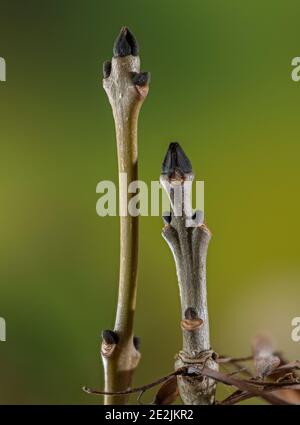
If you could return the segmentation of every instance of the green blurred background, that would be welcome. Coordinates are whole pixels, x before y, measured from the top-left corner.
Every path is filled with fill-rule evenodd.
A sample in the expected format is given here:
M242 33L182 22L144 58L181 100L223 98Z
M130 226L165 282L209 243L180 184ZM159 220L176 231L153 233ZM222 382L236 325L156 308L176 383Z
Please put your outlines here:
M116 148L111 110L102 87L102 62L111 57L113 42L122 25L129 25L140 42L142 69L151 71L152 78L149 96L142 109L139 127L139 156L140 178L148 182L158 179L162 160L169 142L178 139L192 160L197 180L205 180L205 219L213 233L208 260L208 290L212 345L220 354L249 355L251 338L260 330L272 333L278 346L292 359L299 358L300 345L291 341L291 318L300 315L300 276L299 253L300 226L299 119L300 85L291 80L291 59L300 55L299 34L300 1L256 0L245 2L229 0L151 1L0 0L0 55L7 61L7 83L0 83L0 183L1 187L0 286L0 315L7 321L7 343L0 343L0 403L101 403L101 398L86 395L80 390L84 384L101 388L103 380L99 349L101 329L113 326L117 292L119 249L117 217L100 218L96 214L96 185L101 179L117 181ZM171 371L175 354L181 347L179 300L175 270L170 251L161 236L161 217L142 217L141 223L138 301L136 319L136 334L141 336L143 357L135 377L135 384L146 383Z

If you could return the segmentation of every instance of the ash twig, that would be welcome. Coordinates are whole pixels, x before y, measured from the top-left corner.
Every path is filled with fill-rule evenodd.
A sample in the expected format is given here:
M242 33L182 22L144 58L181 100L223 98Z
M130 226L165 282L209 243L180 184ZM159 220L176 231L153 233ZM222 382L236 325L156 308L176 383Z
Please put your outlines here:
M128 400L126 389L130 387L133 373L138 364L140 356L138 339L134 337L133 330L136 301L138 250L138 216L132 217L128 212L128 205L134 194L127 194L127 185L124 185L121 174L126 173L128 186L131 182L138 180L138 168L137 130L139 112L148 92L149 73L140 75L140 60L137 40L127 27L123 27L114 44L114 56L111 61L106 61L103 66L103 85L112 108L115 125L117 145L119 176L119 189L120 205L122 210L120 220L120 262L118 303L114 330L104 333L101 351L104 369L105 381L105 404L125 404ZM117 392L120 397L111 397L110 395Z
M160 180L170 199L172 210L171 214L168 218L164 218L165 226L162 233L173 254L176 266L179 287L181 307L181 326L183 338L183 348L176 358L175 369L191 364L205 365L210 368L217 370L218 366L210 345L206 285L206 259L208 246L211 235L207 227L203 224L201 212L192 213L191 193L194 176L191 163L179 144L175 142L170 144L163 163ZM178 376L178 383L180 395L185 404L213 404L215 395L215 379L205 376L201 380L183 376Z

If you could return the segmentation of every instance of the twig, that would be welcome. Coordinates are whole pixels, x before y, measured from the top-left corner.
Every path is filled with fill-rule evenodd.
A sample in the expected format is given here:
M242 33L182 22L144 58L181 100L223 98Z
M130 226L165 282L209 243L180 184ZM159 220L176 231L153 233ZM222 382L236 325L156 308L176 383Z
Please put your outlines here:
M121 213L120 224L120 262L118 303L114 331L107 331L103 332L102 354L105 376L105 391L109 394L119 391L120 396L112 398L108 394L105 398L105 404L125 404L128 400L122 391L127 389L131 385L132 375L138 363L140 356L137 341L133 336L133 325L136 302L136 287L138 252L138 217L128 214L128 205L134 194L127 194L127 185L138 179L137 164L137 128L139 111L148 92L149 73L140 73L140 61L137 41L128 28L123 27L115 43L114 50L114 56L111 62L105 62L103 68L104 77L103 86L108 96L112 108L115 124L118 156L119 178L119 193ZM121 173L126 173L127 180L125 184Z
M183 349L177 357L175 368L180 368L190 364L204 364L212 369L219 369L210 346L209 329L206 289L206 258L209 241L211 236L209 230L202 222L202 216L200 212L192 214L191 197L191 190L194 177L191 164L189 160L178 143L171 143L164 159L160 181L170 198L172 209L171 215L164 217L165 225L162 233L172 252L175 260L179 286L182 315L181 325L183 337ZM178 383L180 395L185 404L213 404L215 395L215 380L205 377L201 380L183 376L178 378Z
M231 376L239 374L245 372L247 372L247 368L243 367L241 368L240 368L236 370L229 372L229 376Z
M291 404L286 402L275 395L271 394L267 394L267 391L258 389L253 385L247 382L222 373L217 371L208 369L209 368L204 368L201 373L214 379L224 384L233 386L239 389L239 390L247 392L249 394L249 398L254 396L263 398L267 401L272 404ZM268 392L274 391L274 389L269 388Z
M244 382L251 383L249 384L254 385L260 387L272 389L274 388L274 390L277 388L282 389L286 388L288 389L292 389L299 390L300 388L300 382L298 381L290 381L270 382L257 381L249 380L244 380Z
M253 397L257 396L251 392L238 390L232 394L227 398L218 404L224 404L228 405L235 404ZM243 357L238 358L230 357L225 358L224 356L219 359L222 366L222 360L224 365L229 364L233 365L240 368L241 367L241 363L246 362L250 360L253 360L253 356ZM282 400L275 395L271 396L265 392L263 392L260 397L264 399L268 402L272 404L282 404ZM245 368L242 372L250 379L245 381L253 384L255 378L249 369Z
M221 364L241 362L245 362L249 361L253 359L253 356L239 357L231 357L219 356L217 360L217 363Z
M141 402L142 398L143 394L144 396L145 390L144 390L140 391L140 392L137 399L137 403L140 405L142 405L142 400Z
M107 392L85 387L82 389L89 394L102 395L109 395L115 397L122 395L127 395L136 393L140 393L139 398L146 391L158 385L166 382L170 380L175 376L180 376L192 379L192 378L197 379L204 376L209 377L218 382L237 388L238 390L218 404L234 404L253 397L260 397L272 404L293 404L271 393L279 390L300 389L300 384L296 382L292 384L292 382L280 384L275 385L271 383L267 385L260 383L265 386L261 390L257 385L260 381L250 381L234 378L231 374L227 374L205 367L199 367L199 365L190 365L177 370L149 384L134 388L129 388L125 390L116 392Z
M258 395L254 393L249 391L243 391L237 390L223 401L218 403L218 404L225 405L233 405L257 396ZM280 398L275 395L277 394L269 394L268 391L264 391L259 397L265 400L271 404L280 405L289 405L292 403L287 402Z
M165 382L174 376L183 373L183 372L184 371L180 370L171 373L149 384L144 385L139 387L131 388L125 389L127 390L113 392L99 391L101 390L94 389L87 387L83 387L83 391L89 394L108 395L112 396L125 395L137 393L143 393L148 390L156 386Z
M295 361L280 365L280 366L269 374L269 376L271 376L279 372L284 371L296 369L300 369L300 361L298 360L296 361Z

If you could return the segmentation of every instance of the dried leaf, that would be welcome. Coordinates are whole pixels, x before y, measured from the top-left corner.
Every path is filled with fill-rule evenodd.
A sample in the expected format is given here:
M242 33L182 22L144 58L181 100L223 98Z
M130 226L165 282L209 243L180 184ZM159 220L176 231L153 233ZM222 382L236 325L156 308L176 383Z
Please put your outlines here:
M281 362L280 366L274 374L272 374L272 378L276 379L277 382L285 381L289 379L292 381L297 381L299 378L296 373L291 370L300 368L300 362L298 361L289 362L281 356L279 355ZM300 405L300 391L295 389L288 389L284 390L280 390L275 392L275 393L279 398L292 404Z
M273 356L263 357L256 357L254 361L256 370L258 376L263 378L267 376L274 370L278 367L280 363L280 359L276 356L271 355Z
M179 394L177 382L177 376L173 376L165 382L163 384L158 391L155 398L154 403L154 404L159 405L169 405L173 403L177 398Z
M275 392L274 394L282 400L283 400L292 404L300 405L300 392L299 390L287 389L285 390L280 390Z
M267 376L281 364L280 357L273 355L274 349L272 341L269 336L265 335L258 335L254 340L252 345L252 349L254 358L254 363L257 375L262 378Z
M227 374L214 370L213 370L206 367L201 370L201 374L212 378L227 385L233 386L240 390L241 393L231 398L230 403L226 402L225 404L234 404L238 402L252 397L257 396L261 397L270 403L275 405L280 404L285 405L290 403L280 397L278 397L274 394L272 394L268 391L257 388L254 382L252 383L243 380L237 379ZM236 400L231 400L234 398ZM223 402L219 403L223 404Z

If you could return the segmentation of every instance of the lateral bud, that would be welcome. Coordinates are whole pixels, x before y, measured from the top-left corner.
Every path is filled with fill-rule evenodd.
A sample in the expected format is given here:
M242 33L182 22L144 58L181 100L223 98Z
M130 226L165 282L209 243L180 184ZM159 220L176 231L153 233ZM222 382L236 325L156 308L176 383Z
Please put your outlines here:
M108 344L118 344L119 340L117 333L111 330L104 330L102 333L102 337L104 341Z
M102 335L101 354L105 357L110 357L114 351L115 348L119 341L119 337L118 337L117 333L111 330L103 330Z
M103 78L105 79L109 77L111 73L111 70L112 66L111 61L108 61L108 60L103 63Z
M133 342L134 346L137 351L140 351L141 342L141 338L137 336L134 336L133 338Z
M142 72L138 73L132 73L132 81L135 85L143 87L144 86L148 85L150 82L151 76L150 72Z
M194 308L190 307L185 310L185 319L181 321L181 326L182 330L188 331L190 332L200 328L203 323L202 319L198 317L198 313L197 312Z
M170 212L165 212L162 217L163 219L164 225L170 225L172 220L172 213Z

